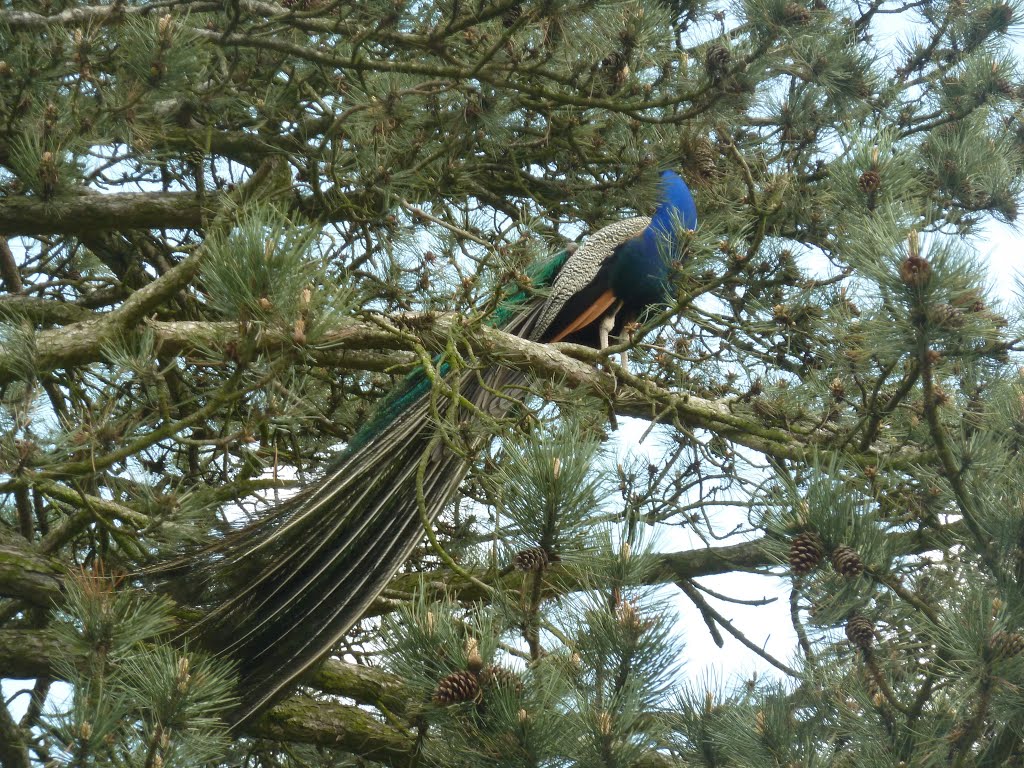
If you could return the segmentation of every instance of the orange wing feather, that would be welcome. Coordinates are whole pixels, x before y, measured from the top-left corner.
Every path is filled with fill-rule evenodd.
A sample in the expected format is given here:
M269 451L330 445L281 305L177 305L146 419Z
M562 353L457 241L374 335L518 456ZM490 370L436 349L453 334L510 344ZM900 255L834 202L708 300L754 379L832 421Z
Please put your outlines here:
M616 299L611 290L607 290L599 296L591 306L584 312L578 316L576 320L547 343L552 343L560 341L569 335L585 327L605 314L610 307L615 303Z

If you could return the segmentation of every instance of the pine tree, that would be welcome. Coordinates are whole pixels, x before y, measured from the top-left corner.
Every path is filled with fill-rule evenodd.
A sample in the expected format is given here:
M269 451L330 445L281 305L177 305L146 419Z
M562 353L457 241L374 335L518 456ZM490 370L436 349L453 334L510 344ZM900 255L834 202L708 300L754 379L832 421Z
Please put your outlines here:
M736 766L1024 766L1024 465L1024 395L1019 308L1000 304L981 259L990 221L1015 221L1022 188L1024 83L1011 47L1021 8L1005 0L932 0L924 2L605 0L383 0L81 5L27 0L0 8L0 672L0 765L35 765ZM489 437L454 502L366 616L291 696L238 733L222 723L234 693L231 662L195 646L190 631L210 608L209 584L185 569L151 579L144 569L211 542L318 475L411 370L424 365L442 398L445 373L500 363L531 372L518 409L479 427ZM674 271L671 302L625 334L630 362L582 348L544 348L489 326L503 295L533 291L529 266L609 221L650 212L662 168L678 169L696 195L701 223ZM772 576L789 595L797 647L780 660L732 624L713 576L751 570ZM687 637L703 632L760 652L767 674L737 685L687 678ZM641 451L614 453L611 438L625 416L652 422ZM681 629L665 598L681 592L706 623ZM466 444L456 423L443 430L452 448Z

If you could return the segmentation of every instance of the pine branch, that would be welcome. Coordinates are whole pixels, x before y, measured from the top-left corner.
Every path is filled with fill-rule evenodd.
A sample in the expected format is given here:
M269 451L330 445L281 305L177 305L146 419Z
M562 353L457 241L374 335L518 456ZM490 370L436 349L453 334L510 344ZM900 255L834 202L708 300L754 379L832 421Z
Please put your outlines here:
M47 201L28 196L8 196L0 199L0 235L80 234L110 230L173 228L196 228L202 225L205 208L218 208L216 198L203 203L193 192L145 192L147 193L84 194L73 196L60 196Z
M403 734L384 724L359 707L348 706L296 696L288 699L273 708L246 729L247 734L259 738L317 745L350 751L364 758L398 768L405 768L414 760L415 735Z
M508 89L539 100L547 107L566 106L597 109L613 113L622 113L639 120L662 108L698 103L697 107L681 110L667 120L659 117L649 118L653 122L684 123L707 110L701 97L711 90L707 85L692 92L678 91L657 99L639 98L629 101L613 96L602 98L583 95L582 91L566 88L560 91L557 72L533 69L529 79L517 76L517 67L506 66L486 67L478 72L473 65L465 66L381 58L340 56L328 51L291 42L282 38L240 34L226 34L204 30L194 30L196 34L214 43L229 48L249 48L276 52L328 67L336 67L363 73L393 73L459 81L474 78L496 88ZM548 88L536 85L537 81L552 83Z
M401 679L379 668L341 662L334 659L328 659L309 673L304 683L325 693L346 697L358 703L385 709L392 714L408 718L416 713L420 707L413 700Z
M4 629L0 631L0 677L22 679L53 676L57 674L53 661L59 657L60 649L56 640L45 630L26 630Z
M756 415L738 410L729 401L713 401L686 394L679 395L619 368L613 376L593 366L605 361L602 355L586 348L534 343L489 327L477 327L466 342L484 362L501 363L531 373L540 378L591 391L611 403L617 415L653 419L659 422L713 430L722 436L777 459L807 461L833 444L842 444L843 436L789 419L786 429L766 425ZM121 309L97 319L35 334L36 368L47 371L102 359L103 345L130 332L135 322L167 296L178 290L195 269L194 256L131 297ZM306 352L309 360L337 361L339 351L363 352L369 349L411 350L405 333L415 332L428 349L444 349L451 332L465 333L465 319L459 316L415 313L389 317L387 322L351 322ZM182 355L209 341L224 348L240 340L237 324L163 323L155 321L148 324L157 333L162 349L175 349ZM900 446L882 446L847 457L869 466L877 463L883 454L892 467L925 460ZM12 380L22 361L16 355L0 352L0 384ZM292 344L283 334L261 333L259 341L267 351L275 351ZM353 361L394 364L396 359L377 356L364 357L357 355Z
M25 600L42 607L49 607L59 600L61 595L62 567L56 562L36 554L26 545L10 541L0 543L0 595Z
M93 317L93 313L87 308L78 304L20 295L0 296L0 317L10 317L23 318L35 325L65 325L87 321Z
M6 10L0 13L0 22L12 30L44 31L46 28L87 24L117 23L127 16L151 14L155 9L166 7L167 3L157 2L134 6L114 7L109 5L85 6L70 8L55 14L43 14L17 10ZM186 6L198 11L205 7L212 7L211 3L175 3L178 7Z
M363 709L317 701L297 696L278 705L252 726L247 735L258 737L341 748L390 765L407 766L413 740L382 724ZM398 680L376 670L333 662L316 674L314 681L325 680L331 693L354 698L357 702L371 704L386 703L390 712L401 712L409 698ZM54 639L44 630L0 630L0 678L29 678L58 675L52 661L62 654ZM4 709L0 714L0 737L5 736L3 718ZM0 744L17 744L14 740L0 740Z
M309 674L304 683L325 693L349 698L360 704L385 707L392 714L403 715L416 711L408 691L400 679L378 668L345 663L329 659ZM23 679L39 677L51 677L58 674L53 661L61 655L56 642L46 630L34 629L0 629L0 677Z
M779 566L778 544L768 537L739 544L656 555L657 566L645 582L652 585L684 582L691 579L743 570L768 569ZM0 547L0 595L21 598L47 608L60 599L59 571L57 565L35 554L28 548L9 543ZM485 600L488 594L473 582L447 571L437 571L432 573L400 575L393 580L387 593L412 594L422 579L430 597L448 596L466 602ZM919 554L940 548L964 533L965 527L961 521L922 533L890 533L892 551L901 555ZM588 589L590 585L576 581L562 566L552 565L546 573L544 597L548 598ZM519 590L524 575L514 571L497 578L484 568L473 574L476 580L488 581L507 590ZM378 600L365 615L372 616L390 612L394 606L392 600Z
M17 725L4 702L0 701L0 764L6 768L28 768L32 765L28 752L28 746L24 738L24 733Z
M417 740L410 723L404 732L383 724L364 709L295 695L277 705L245 731L248 736L337 748L398 768L406 768L410 763ZM329 660L305 681L327 693L352 699L358 704L385 707L392 716L409 717L416 712L415 698L398 678L378 669ZM52 661L60 652L54 640L43 630L0 630L0 677L30 678L55 675ZM652 757L644 766L655 768L675 764ZM422 766L431 765L420 760Z
M23 289L23 285L16 261L10 248L6 238L0 237L0 274L7 291L12 294L20 293Z

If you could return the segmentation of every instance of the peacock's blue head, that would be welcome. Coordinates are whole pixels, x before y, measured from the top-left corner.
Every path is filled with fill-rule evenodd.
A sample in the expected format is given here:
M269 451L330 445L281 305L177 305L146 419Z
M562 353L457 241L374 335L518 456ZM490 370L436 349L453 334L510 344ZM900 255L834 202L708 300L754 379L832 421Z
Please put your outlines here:
M659 202L650 224L644 231L642 236L644 247L652 256L656 253L668 261L673 260L681 245L680 238L682 232L697 229L697 212L694 199L685 181L675 171L665 170L661 174Z
M671 237L678 226L686 230L694 230L697 226L697 210L691 191L685 182L675 171L666 170L661 173L659 204L649 228L656 232Z

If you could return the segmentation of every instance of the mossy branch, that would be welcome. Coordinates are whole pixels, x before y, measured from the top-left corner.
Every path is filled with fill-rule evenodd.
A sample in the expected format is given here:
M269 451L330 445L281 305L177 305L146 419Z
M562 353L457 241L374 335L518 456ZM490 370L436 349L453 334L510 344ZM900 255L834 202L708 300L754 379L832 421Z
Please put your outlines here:
M572 345L548 345L535 343L488 327L479 327L466 334L466 343L481 360L527 371L538 378L588 390L611 403L616 414L709 429L737 443L778 459L805 461L843 441L843 435L806 426L794 419L786 429L765 425L754 413L735 408L733 404L673 392L619 369L614 376L595 367L602 359L599 352ZM267 351L291 350L313 363L381 366L412 362L412 358L381 355L382 350L410 352L404 331L412 331L428 349L443 349L450 334L465 322L461 316L446 314L410 313L390 318L403 333L389 331L379 323L351 321L312 348L296 348L284 333L260 333L258 343ZM104 343L137 328L134 323L162 297L177 290L188 273L184 261L181 273L170 272L134 295L121 309L98 319L35 334L36 368L46 371L102 360ZM244 339L237 323L149 322L163 352L173 350L179 355L208 350L210 344L226 349ZM852 458L866 465L876 464L883 453L892 466L926 459L897 446L875 446ZM13 354L0 352L0 384L14 379L21 361Z

